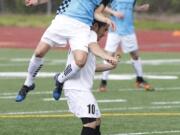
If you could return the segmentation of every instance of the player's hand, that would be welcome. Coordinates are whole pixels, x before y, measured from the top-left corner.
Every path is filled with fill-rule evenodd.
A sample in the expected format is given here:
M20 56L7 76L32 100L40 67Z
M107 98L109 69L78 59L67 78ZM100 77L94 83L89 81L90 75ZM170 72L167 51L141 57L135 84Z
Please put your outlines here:
M119 50L115 52L114 56L117 60L119 63L121 56L121 52Z
M38 2L40 1L36 0L25 0L25 5L28 6L34 6L38 5Z
M106 59L107 62L113 65L117 65L118 61L119 60L115 57L109 56L110 57Z
M107 17L106 22L110 27L114 32L116 30L116 26L115 23L110 19L108 18Z
M140 6L139 7L139 11L144 12L148 11L150 7L150 5L148 4L144 4Z
M114 16L120 19L123 19L124 18L124 14L121 12L116 11L115 13L114 11Z

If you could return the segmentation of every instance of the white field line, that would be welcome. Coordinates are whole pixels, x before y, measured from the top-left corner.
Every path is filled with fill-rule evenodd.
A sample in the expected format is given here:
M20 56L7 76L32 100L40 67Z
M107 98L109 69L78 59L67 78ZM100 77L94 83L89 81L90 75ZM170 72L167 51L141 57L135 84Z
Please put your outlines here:
M165 102L160 101L162 102L153 102L150 104L157 105L175 105L180 104L180 101L168 101L170 102L164 101Z
M25 78L27 76L27 72L0 72L0 78ZM109 76L109 80L130 80L135 79L136 76L133 74L126 74L120 75L114 74L110 74ZM178 76L161 75L144 75L145 78L152 79L168 80L174 80L178 79ZM36 76L38 77L45 78L49 77L53 77L56 73L52 72L41 72ZM94 79L96 80L99 79L97 80L101 79L102 76L100 75L95 75Z
M143 64L151 65L155 65L170 64L180 64L180 59L158 59L144 60L143 59L141 60ZM66 61L66 59L48 59L44 60L47 61L49 63L65 63ZM27 62L31 59L29 58L14 58L10 59L10 62ZM121 63L130 64L131 64L131 61L130 60L124 61L122 59Z
M145 135L158 134L167 134L180 133L180 130L172 130L168 131L155 131L151 132L153 131L148 132L144 132L130 133L124 133L114 134L110 134L113 135Z
M165 109L170 110L168 109L175 108L180 108L180 106L155 106L145 107L141 106L143 107L130 107L114 108L101 108L101 110L100 108L101 112L111 112L118 111L122 111L137 110L135 111L143 110L147 110L145 111L150 110ZM40 111L24 112L0 112L0 115L5 115L20 114L45 114L60 113L67 113L70 111L66 110L60 110L56 109L58 110L48 110ZM167 113L170 115L171 115L171 113ZM172 115L173 117L173 112Z
M103 100L97 100L98 103L117 103L122 102L120 103L124 102L127 102L127 100L123 99L107 99ZM44 98L43 101L54 101L54 99L52 98ZM61 98L60 101L65 101L68 99L65 98Z
M175 65L179 65L180 63L180 59L155 59L157 60L151 59L153 60L141 60L143 65L150 65L154 66L165 65L170 65L174 64ZM6 64L0 63L0 67L13 66L22 66L27 65L27 62L29 62L30 58L29 59L27 58L15 58L8 60L12 63L4 63ZM46 59L45 62L46 65L65 65L66 61L66 59ZM119 63L124 64L131 64L131 61L127 60L129 61L123 61L123 60Z
M153 92L160 91L169 91L176 90L174 91L179 90L180 90L180 87L168 87L166 88L155 88L155 91ZM121 92L126 91L124 92L128 91L131 91L136 92L140 90L133 88L123 88L125 89L121 88L121 89L113 90L108 90L111 91L119 91ZM32 91L32 92L28 94L33 95L49 94L52 94L52 91L48 91L38 92L35 90L36 91ZM17 92L11 92L5 93L7 92L3 93L0 92L0 96L16 96L17 94ZM93 90L93 92L99 92L97 90Z

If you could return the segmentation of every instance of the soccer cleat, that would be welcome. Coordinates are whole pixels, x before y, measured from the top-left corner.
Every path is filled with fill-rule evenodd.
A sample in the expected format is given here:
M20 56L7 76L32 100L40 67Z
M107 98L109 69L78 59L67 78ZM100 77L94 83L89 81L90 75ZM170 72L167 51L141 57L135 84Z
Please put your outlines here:
M107 90L107 81L105 80L101 80L101 83L99 88L99 92L106 92Z
M35 88L35 84L33 84L30 86L23 85L21 89L16 97L16 102L20 102L24 100L25 99L28 92L33 90Z
M155 90L150 84L145 81L139 82L140 81L136 81L136 84L137 88L142 88L147 91L154 91Z
M59 100L60 97L62 92L63 84L64 83L60 83L58 80L59 73L55 75L54 78L55 82L55 86L56 86L53 92L53 97L55 100Z

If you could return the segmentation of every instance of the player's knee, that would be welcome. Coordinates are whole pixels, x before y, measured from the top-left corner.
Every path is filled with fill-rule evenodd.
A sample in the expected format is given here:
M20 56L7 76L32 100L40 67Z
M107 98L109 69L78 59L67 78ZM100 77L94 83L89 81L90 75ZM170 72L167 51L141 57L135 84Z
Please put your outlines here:
M131 52L130 54L133 60L138 60L139 58L139 56L137 52L135 51L136 52Z
M75 60L76 65L81 68L84 67L84 66L86 62L86 61L82 59L77 59L79 60Z
M87 52L80 51L78 50L79 51L74 51L73 54L74 54L74 58L76 65L80 67L80 68L84 67L85 63L86 65L87 57Z
M96 126L101 125L101 120L102 119L98 118L96 120Z
M83 126L86 127L92 128L95 129L97 124L96 118L81 118Z
M35 57L39 57L40 58L44 57L44 53L41 51L37 50L36 49L34 53Z

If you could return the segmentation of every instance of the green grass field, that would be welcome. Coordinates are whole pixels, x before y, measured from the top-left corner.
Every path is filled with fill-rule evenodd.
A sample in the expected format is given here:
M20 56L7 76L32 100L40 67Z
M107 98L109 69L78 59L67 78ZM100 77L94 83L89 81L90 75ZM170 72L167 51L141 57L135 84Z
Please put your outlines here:
M180 135L180 63L180 53L156 53L142 52L141 55L144 65L144 72L146 79L157 89L153 92L149 92L135 88L135 79L119 80L109 80L108 85L109 91L104 93L96 92L99 84L99 80L94 80L94 94L99 102L99 104L102 114L102 125L101 127L102 135L160 135L158 134L167 135ZM52 90L54 87L54 83L52 77L43 77L45 78L38 77L36 81L36 89L28 95L25 101L21 103L15 103L15 97L25 78L24 76L20 77L15 76L23 74L20 72L26 72L29 60L32 54L33 50L17 49L2 49L1 47L0 52L0 110L0 135L79 135L81 128L81 121L68 112L68 108L65 100L55 101L51 100ZM46 73L62 71L64 67L66 58L66 54L64 51L56 50L52 50L46 57L45 64L41 72L46 72ZM115 69L111 74L122 75L134 75L132 67L130 64L128 55L124 55L117 69ZM107 100L110 102L105 102Z

